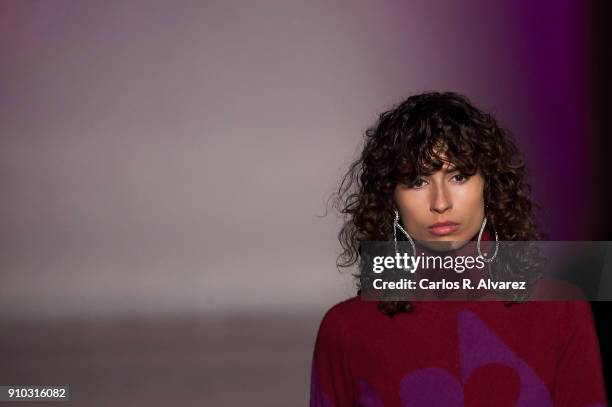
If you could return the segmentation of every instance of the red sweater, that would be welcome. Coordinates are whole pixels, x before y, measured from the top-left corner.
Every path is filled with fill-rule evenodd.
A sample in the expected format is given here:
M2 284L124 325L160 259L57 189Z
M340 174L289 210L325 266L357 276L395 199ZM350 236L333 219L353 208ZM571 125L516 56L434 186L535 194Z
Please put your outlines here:
M334 306L325 314L318 331L312 365L310 407L331 407L360 406L364 407L507 406L552 406L593 407L606 405L598 340L595 331L589 303L580 301L554 301L528 302L507 307L501 302L413 302L415 311L390 318L379 311L375 302L353 297Z

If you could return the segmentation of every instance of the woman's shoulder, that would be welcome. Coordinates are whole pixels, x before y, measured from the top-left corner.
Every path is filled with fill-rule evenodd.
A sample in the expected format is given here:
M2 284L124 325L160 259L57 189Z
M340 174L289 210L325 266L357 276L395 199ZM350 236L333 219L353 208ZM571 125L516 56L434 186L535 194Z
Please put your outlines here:
M345 328L354 324L362 322L366 319L378 316L377 302L363 300L360 296L356 295L336 303L329 308L327 310L322 317L321 326L324 327L332 326Z
M327 310L324 317L330 317L346 319L350 319L360 315L364 316L364 312L367 312L371 310L376 310L377 306L375 301L365 301L358 295L357 295L336 303Z
M577 302L586 301L587 298L584 292L576 285L562 279L550 277L543 277L538 280L533 288L532 297L537 299L551 301L558 300L556 301L563 302L568 301L572 302L579 301Z

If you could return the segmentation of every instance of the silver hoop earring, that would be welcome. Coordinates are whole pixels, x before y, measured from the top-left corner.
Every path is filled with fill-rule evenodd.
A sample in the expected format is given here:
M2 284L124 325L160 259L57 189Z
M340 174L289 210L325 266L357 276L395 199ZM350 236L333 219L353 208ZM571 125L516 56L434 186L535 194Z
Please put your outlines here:
M489 258L485 258L481 250L481 238L487 222L487 218L486 215L481 226L477 241L477 250L479 255L485 262L489 263L494 260L498 253L499 246L498 235L493 224L493 229L495 237L495 249L493 255Z
M412 238L400 224L399 221L399 213L396 208L395 211L395 216L393 224L393 231L395 248L395 252L398 253L397 246L397 232L396 234L397 229L401 229L400 230L406 237L409 241L411 245L412 251L412 257L416 256L416 249L415 244Z

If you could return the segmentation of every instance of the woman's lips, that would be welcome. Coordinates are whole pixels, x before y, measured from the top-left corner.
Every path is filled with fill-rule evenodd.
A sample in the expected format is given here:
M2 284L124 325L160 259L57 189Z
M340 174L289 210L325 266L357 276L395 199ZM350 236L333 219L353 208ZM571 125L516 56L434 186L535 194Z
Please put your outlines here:
M452 233L458 228L458 224L451 222L446 222L442 223L438 223L433 225L428 228L430 232L434 235L439 236L444 236Z

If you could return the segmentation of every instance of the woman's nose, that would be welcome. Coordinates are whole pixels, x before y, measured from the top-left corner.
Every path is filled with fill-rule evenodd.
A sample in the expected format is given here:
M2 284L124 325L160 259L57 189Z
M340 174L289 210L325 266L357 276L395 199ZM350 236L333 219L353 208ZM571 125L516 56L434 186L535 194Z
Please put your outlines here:
M433 195L431 201L431 211L438 213L442 213L452 208L452 201L448 190L443 186L438 186L433 189Z

